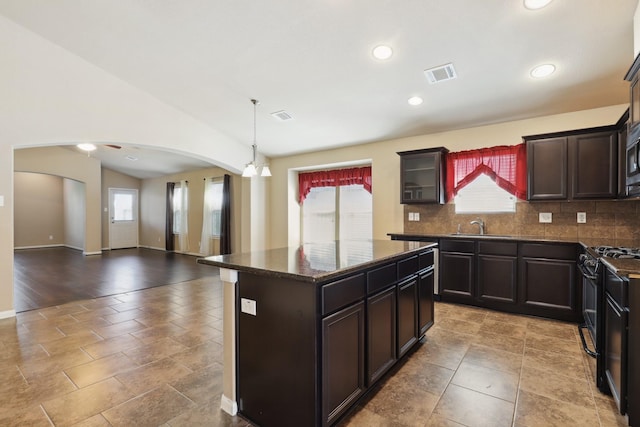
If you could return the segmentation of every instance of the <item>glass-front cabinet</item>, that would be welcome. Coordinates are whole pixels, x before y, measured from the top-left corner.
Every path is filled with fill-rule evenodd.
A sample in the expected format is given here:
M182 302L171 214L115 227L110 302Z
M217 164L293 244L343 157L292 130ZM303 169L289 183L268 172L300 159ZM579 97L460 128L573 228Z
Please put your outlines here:
M448 150L444 147L399 152L401 163L401 204L422 203L437 203L444 204L445 200L444 179L445 181L444 158Z

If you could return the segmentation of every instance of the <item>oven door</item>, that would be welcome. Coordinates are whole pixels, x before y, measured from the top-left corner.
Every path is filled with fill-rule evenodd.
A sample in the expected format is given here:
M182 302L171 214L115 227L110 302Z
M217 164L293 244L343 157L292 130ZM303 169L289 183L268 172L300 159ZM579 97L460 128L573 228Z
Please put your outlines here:
M618 305L609 293L607 293L606 300L606 335L604 352L605 366L605 374L609 389L619 409L620 413L624 415L626 413L627 379L627 335L626 331L628 319L628 311Z

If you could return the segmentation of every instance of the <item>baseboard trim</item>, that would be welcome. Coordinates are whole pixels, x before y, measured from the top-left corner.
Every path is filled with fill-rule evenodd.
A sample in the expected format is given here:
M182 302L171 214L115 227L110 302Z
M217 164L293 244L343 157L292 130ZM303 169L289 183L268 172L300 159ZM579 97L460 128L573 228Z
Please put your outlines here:
M36 249L45 248L63 247L66 245L62 244L52 244L50 245L43 245L23 246L18 246L14 247L14 250Z
M90 252L83 251L83 255L86 256L98 255L102 255L102 251L98 251Z
M228 398L223 394L221 397L221 409L227 413L233 416L237 415L238 411L238 409L237 402L232 400Z
M140 245L137 247L148 249L161 251L166 252L166 250L165 248L150 246L144 245Z
M4 319L14 317L16 316L16 314L15 310L9 310L5 311L0 311L0 319Z

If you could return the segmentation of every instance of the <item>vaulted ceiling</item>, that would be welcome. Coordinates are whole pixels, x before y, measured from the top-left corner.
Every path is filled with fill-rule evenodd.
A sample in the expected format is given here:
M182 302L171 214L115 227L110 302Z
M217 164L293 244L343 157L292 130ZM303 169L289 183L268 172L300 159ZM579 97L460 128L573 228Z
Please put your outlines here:
M541 10L526 10L520 0L292 0L260 1L238 0L0 0L0 14L237 140L250 146L253 140L253 98L258 99L257 134L259 152L271 157L442 131L625 103L628 99L628 85L622 78L633 60L633 16L639 0L555 0ZM430 85L423 70L452 62L458 78ZM544 79L534 79L529 74L534 65L555 63L556 73ZM386 61L373 59L371 51L379 43L391 46L395 54ZM282 122L269 114L284 109L293 119ZM411 96L421 96L425 101L416 107L406 103Z

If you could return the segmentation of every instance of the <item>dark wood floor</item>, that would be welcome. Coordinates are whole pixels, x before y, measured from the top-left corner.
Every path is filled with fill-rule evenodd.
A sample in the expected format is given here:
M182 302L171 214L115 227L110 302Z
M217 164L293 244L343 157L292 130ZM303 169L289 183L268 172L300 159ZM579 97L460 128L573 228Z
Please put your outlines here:
M101 255L85 256L79 251L67 248L45 248L41 249L16 250L14 256L14 297L15 311L19 312L58 305L74 301L111 295L218 275L218 269L197 264L194 256L171 253L143 248L106 251Z

